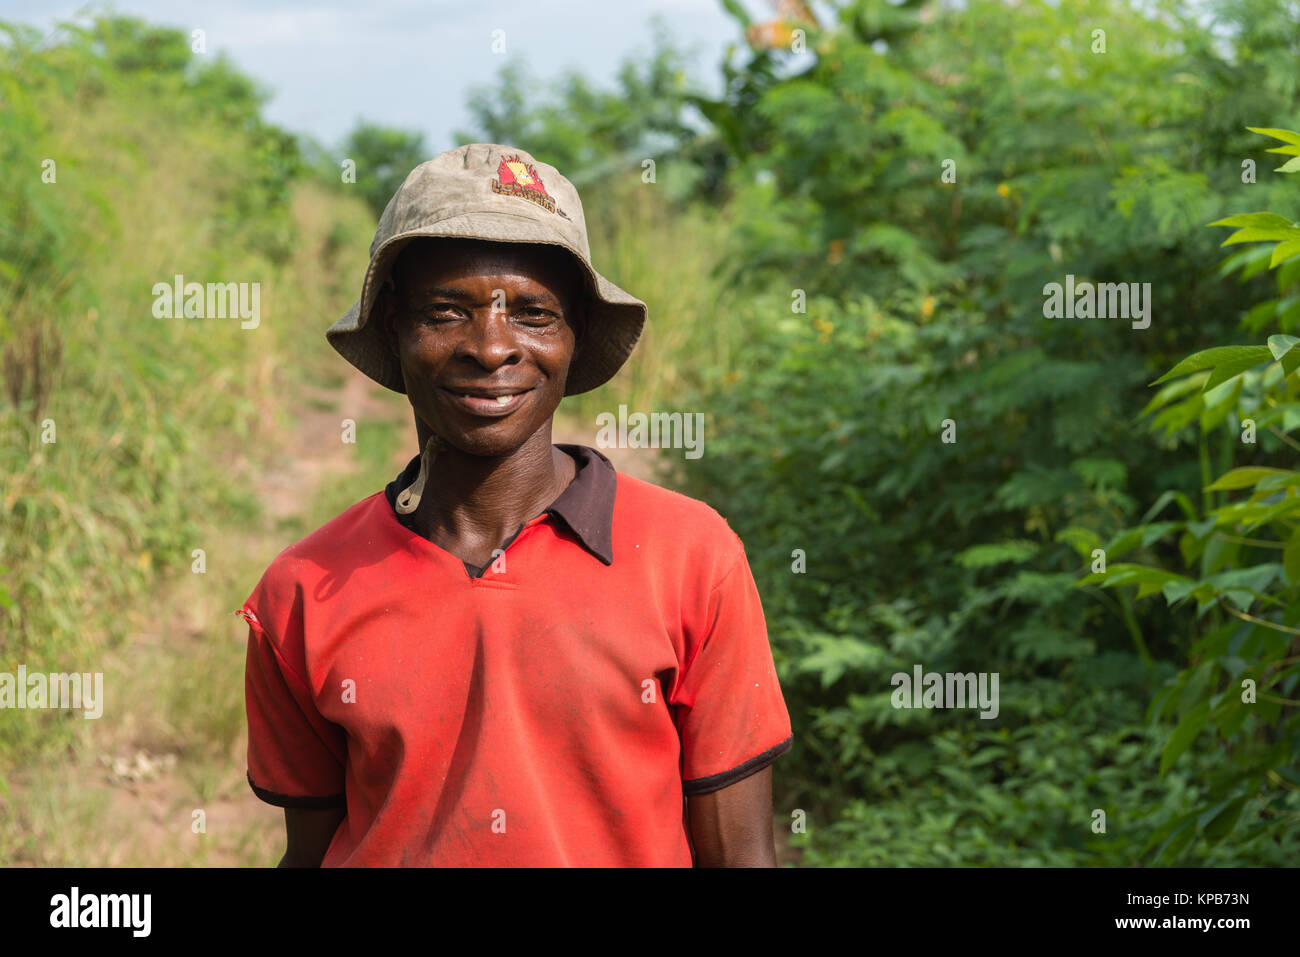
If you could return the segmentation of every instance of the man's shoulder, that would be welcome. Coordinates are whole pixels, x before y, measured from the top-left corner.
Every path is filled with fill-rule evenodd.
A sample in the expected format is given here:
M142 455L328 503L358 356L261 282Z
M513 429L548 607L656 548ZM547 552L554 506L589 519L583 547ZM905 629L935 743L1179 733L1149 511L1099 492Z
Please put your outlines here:
M382 491L361 500L310 533L282 550L268 565L250 598L250 604L277 601L291 595L304 584L328 576L343 556L356 562L368 546L378 545L383 532L381 507L390 508Z
M706 502L619 471L615 507L615 525L633 528L640 534L662 534L681 544L693 544L703 548L728 552L743 551L743 544L724 516Z
M283 550L273 563L286 562L319 561L325 559L344 548L355 549L373 541L380 529L376 527L383 516L384 511L390 508L382 491L366 497Z

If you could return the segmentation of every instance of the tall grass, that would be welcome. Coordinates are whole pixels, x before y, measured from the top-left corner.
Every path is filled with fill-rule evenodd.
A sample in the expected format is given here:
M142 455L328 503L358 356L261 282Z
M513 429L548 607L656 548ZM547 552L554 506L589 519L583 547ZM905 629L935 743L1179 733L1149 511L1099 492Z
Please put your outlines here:
M169 42L149 44L118 21L101 21L90 31L67 30L46 41L11 25L0 51L0 165L10 173L0 183L0 340L5 385L0 408L0 671L100 671L106 652L150 626L158 612L148 592L161 578L189 571L196 549L205 549L210 572L194 578L215 594L238 555L222 554L220 529L253 526L260 515L252 477L275 456L276 410L267 400L300 378L303 358L323 360L328 346L303 356L302 334L316 335L346 307L348 288L363 267L365 249L330 242L340 230L359 235L372 228L362 204L307 184L292 185L292 149L265 156L277 133L250 121L247 90L221 83L226 68L171 64ZM188 280L260 283L261 326L244 330L237 319L160 319L153 316L153 285L180 273ZM0 773L37 752L64 747L84 722L62 711L6 711L0 724ZM54 160L54 182L41 181L46 159Z
M650 317L633 355L613 381L592 392L565 400L565 411L593 424L595 415L626 403L631 409L672 411L680 395L722 370L730 370L746 328L737 309L746 294L727 286L719 266L732 252L732 232L728 229L725 210L679 205L667 198L664 190L637 180L620 185L610 182L585 188L583 198L594 265L604 276L647 303Z

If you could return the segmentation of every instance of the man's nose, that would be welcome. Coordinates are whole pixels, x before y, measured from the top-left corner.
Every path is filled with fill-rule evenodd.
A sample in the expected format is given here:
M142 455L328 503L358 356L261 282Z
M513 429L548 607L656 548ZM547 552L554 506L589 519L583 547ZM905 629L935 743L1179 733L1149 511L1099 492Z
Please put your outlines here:
M475 312L457 351L458 356L472 359L485 369L490 371L519 358L521 351L507 312L489 306Z

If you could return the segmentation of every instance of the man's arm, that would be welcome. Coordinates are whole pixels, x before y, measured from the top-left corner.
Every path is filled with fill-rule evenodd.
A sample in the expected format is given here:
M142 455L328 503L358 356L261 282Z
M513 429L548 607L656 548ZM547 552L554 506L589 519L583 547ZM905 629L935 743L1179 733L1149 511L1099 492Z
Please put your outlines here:
M320 867L323 858L340 824L346 816L346 808L333 808L322 810L309 810L284 808L287 843L286 852L277 867Z
M696 867L776 867L773 831L771 785L771 767L769 766L730 786L711 793L687 797L688 821L697 859Z

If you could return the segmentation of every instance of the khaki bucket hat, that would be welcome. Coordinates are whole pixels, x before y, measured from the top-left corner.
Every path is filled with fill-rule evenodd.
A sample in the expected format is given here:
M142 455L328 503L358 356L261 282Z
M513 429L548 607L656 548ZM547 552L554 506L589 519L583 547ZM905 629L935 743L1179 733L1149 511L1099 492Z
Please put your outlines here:
M349 362L372 379L398 393L406 392L398 361L383 340L376 325L368 322L377 296L402 248L417 237L453 237L501 242L550 244L567 249L581 266L589 311L583 348L569 369L565 395L587 392L608 381L626 361L640 337L648 312L646 305L600 275L592 266L583 209L576 188L551 165L539 162L523 150L504 145L476 143L449 150L413 169L387 205L370 246L370 259L359 300L326 333L329 343Z

